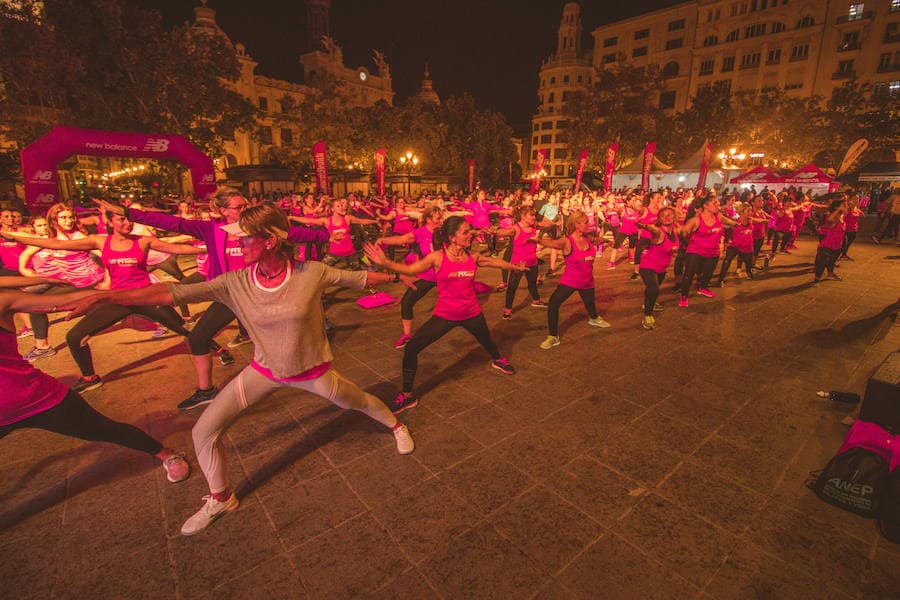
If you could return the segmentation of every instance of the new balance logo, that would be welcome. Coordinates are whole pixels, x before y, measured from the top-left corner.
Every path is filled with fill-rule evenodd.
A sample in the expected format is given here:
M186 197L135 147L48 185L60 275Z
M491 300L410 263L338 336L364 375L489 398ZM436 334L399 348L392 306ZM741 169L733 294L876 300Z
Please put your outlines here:
M47 170L37 170L34 174L31 180L32 182L49 181L53 178L53 171Z
M170 140L162 138L149 138L144 144L143 151L155 152L159 153L167 151L170 143Z

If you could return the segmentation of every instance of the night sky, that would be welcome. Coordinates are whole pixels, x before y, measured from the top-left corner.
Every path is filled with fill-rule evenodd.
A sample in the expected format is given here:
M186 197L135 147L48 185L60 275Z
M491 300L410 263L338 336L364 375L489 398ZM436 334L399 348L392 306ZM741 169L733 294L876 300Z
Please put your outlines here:
M530 130L530 120L536 106L537 78L540 62L555 50L557 30L564 0L457 0L453 3L440 0L333 0L330 15L331 36L343 47L345 63L350 67L365 66L372 71L371 48L382 49L391 67L394 90L400 100L418 92L425 61L429 62L434 88L442 97L469 92L480 106L503 113L519 135ZM258 74L294 81L302 80L298 57L305 45L306 17L304 0L209 0L208 6L216 10L218 23L234 42L241 41L259 64ZM591 42L590 32L599 25L678 3L672 0L631 0L627 3L596 0L581 2L585 45ZM134 0L138 5L161 10L167 23L177 24L193 18L193 7L200 3L189 0Z

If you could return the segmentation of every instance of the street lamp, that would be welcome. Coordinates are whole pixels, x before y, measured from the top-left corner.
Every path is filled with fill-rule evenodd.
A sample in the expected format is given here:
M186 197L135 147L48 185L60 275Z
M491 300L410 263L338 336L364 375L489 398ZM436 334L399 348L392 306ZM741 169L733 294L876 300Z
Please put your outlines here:
M418 165L420 159L411 151L407 151L404 155L400 157L400 163L406 167L407 181L406 197L410 197L410 190L411 172L414 167Z

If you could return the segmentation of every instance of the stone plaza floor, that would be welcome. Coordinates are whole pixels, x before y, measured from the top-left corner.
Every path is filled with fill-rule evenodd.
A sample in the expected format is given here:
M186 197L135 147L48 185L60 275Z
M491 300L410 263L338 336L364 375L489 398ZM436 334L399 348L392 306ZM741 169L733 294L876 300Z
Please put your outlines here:
M855 410L816 397L817 389L863 392L868 375L900 342L896 320L900 290L900 246L857 243L838 270L844 281L810 284L815 241L803 237L800 250L778 260L754 282L731 277L714 300L692 296L690 308L681 309L665 284L655 331L640 329L643 285L628 280L628 263L611 272L598 260L598 307L613 328L592 328L576 295L561 309L561 345L546 352L538 347L546 334L546 310L531 308L523 285L512 321L501 321L502 293L482 297L492 334L519 373L508 377L490 368L486 355L469 335L458 329L422 353L417 385L421 403L403 415L418 445L411 456L398 456L391 435L358 414L341 411L313 396L284 390L243 414L222 439L241 506L195 537L181 537L179 529L207 492L193 453L189 432L198 415L179 413L174 406L195 389L186 343L174 336L152 341L149 332L120 328L91 340L96 366L106 385L84 396L106 415L144 428L171 447L186 451L195 469L189 481L172 485L150 457L116 447L81 442L39 431L19 431L0 441L0 579L3 598L616 598L900 598L900 547L880 538L872 522L821 503L804 485L810 471L823 467L848 431L842 420ZM329 308L336 369L385 400L398 392L401 352L390 347L400 332L398 307L362 310L353 302L359 292L343 290ZM59 321L50 331L60 353L36 364L70 384L77 371L62 341L70 323ZM235 349L236 365L214 367L219 385L235 375L251 357L252 345ZM432 293L416 306L417 324L426 319L435 300ZM479 278L496 285L500 272L484 270ZM236 333L232 326L217 338L224 343ZM541 288L547 298L556 284L550 279Z

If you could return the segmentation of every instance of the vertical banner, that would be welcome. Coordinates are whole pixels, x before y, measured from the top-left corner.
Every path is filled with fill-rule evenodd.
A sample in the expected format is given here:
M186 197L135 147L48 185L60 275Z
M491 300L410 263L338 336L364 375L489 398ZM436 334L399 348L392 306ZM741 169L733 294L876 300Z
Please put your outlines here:
M652 166L656 148L656 142L650 142L646 144L644 151L642 165L642 175L641 186L643 191L649 191L650 187L650 173Z
M859 158L868 147L869 143L867 139L861 138L852 144L845 155L835 176L839 176L846 172Z
M706 182L709 169L709 165L713 151L713 144L706 144L704 148L703 158L701 163L697 186L697 190L703 190L706 186Z
M508 184L510 188L512 188L513 178L513 174L512 161L508 161Z
M475 159L470 159L468 163L468 189L470 192L474 191L474 185L475 163Z
M618 143L613 143L608 148L606 155L606 159L604 183L604 191L608 193L612 190L612 185L618 148Z
M580 191L581 186L588 155L588 149L584 148L581 152L579 156L578 164L577 165L576 178L574 186L574 191L576 192Z
M534 172L532 175L531 193L534 194L539 190L541 181L541 173L544 167L548 151L547 149L541 149L537 151L536 159L534 165Z
M313 145L313 152L314 166L316 178L316 185L317 191L321 193L330 194L330 190L328 178L326 155L326 142L322 140Z
M385 180L386 158L386 148L380 148L374 152L374 161L376 169L377 193L378 196L384 196L385 192Z

